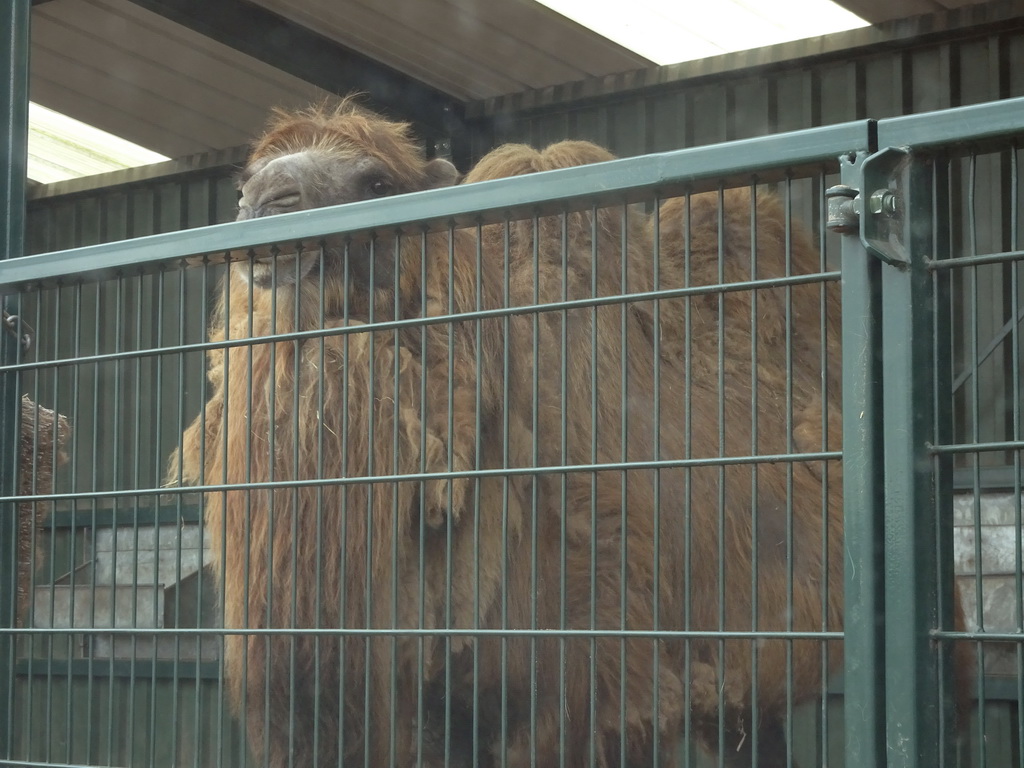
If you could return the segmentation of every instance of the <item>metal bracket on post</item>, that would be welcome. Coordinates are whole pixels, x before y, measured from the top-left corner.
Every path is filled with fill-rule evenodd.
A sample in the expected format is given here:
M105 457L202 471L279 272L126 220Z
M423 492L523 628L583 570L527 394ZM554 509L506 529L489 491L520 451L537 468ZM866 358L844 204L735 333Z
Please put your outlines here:
M863 245L870 253L889 265L905 268L909 261L901 230L902 206L898 183L900 169L910 153L905 148L886 148L864 159L861 166L862 186L866 193L848 185L836 185L826 191L827 207L827 229L843 234L859 233Z
M904 148L885 148L868 157L862 165L863 188L870 191L864 205L864 213L860 222L860 237L866 249L889 265L905 268L910 263L901 225L904 202L898 186L901 167L905 164L910 152Z

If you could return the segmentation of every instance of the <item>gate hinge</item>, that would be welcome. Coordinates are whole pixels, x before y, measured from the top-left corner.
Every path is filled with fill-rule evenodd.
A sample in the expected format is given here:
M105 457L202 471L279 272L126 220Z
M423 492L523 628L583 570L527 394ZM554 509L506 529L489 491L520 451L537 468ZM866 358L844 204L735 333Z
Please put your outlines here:
M836 185L827 189L825 193L827 204L827 215L826 226L828 230L841 234L853 234L859 232L860 210L860 202L859 191L848 185Z
M861 165L862 189L871 190L867 195L849 185L836 185L826 190L827 214L826 227L831 231L843 234L858 234L866 250L890 265L907 266L909 259L902 238L902 202L898 184L901 168L909 156L908 150L903 148L886 148L866 158Z

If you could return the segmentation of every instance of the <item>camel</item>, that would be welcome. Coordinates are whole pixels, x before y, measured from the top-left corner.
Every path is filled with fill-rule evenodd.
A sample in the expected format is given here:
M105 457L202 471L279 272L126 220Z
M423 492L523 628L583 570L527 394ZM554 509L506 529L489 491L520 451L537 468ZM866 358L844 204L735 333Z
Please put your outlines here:
M172 482L234 486L205 494L205 516L224 605L226 678L233 705L246 722L250 746L273 768L354 760L403 765L667 765L686 731L733 762L748 760L756 727L759 765L780 764L788 685L797 701L821 694L823 639L718 639L717 630L838 631L842 620L842 514L838 463L756 458L834 449L839 443L838 303L833 286L720 292L713 286L745 274L755 255L756 276L819 271L816 249L796 222L788 250L784 211L776 198L742 189L675 199L661 206L657 273L651 218L636 206L613 206L430 232L380 232L367 238L281 245L236 255L209 323L210 339L226 343L208 354L210 397L169 464ZM348 98L335 105L274 114L240 176L239 220L440 187L458 181L450 162L425 158L406 125L375 114ZM465 177L463 184L608 160L610 153L588 142L560 142L541 151L515 144L493 150ZM705 284L704 295L621 302L615 295ZM785 346L792 351L792 397L786 398ZM829 641L829 670L841 662L841 643Z

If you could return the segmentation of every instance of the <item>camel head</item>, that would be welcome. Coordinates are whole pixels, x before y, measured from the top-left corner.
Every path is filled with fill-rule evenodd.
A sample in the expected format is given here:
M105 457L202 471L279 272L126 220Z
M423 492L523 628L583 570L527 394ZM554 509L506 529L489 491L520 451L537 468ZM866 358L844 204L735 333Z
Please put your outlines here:
M237 221L360 201L451 185L457 181L457 170L445 159L426 160L422 148L414 141L408 124L391 121L359 106L349 96L333 107L322 105L294 112L275 110L264 134L255 143L247 163L237 180L240 195ZM311 276L321 255L318 243L289 252L287 244L279 242L277 251L258 250L252 264L239 265L241 274L257 288L284 287ZM387 236L350 245L348 252L349 276L355 288L370 288L371 274L374 286L387 287L393 282L395 266L393 239ZM342 269L342 247L329 247L324 256L324 270Z

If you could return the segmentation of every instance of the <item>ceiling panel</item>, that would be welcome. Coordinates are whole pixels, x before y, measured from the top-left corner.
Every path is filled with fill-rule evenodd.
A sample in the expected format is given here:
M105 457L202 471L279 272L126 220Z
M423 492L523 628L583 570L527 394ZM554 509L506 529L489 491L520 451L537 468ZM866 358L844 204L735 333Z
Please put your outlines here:
M258 4L353 49L464 100L486 98L529 88L535 88L649 66L653 63L531 0L353 0L254 0Z
M33 8L30 95L37 102L172 158L248 142L272 105L298 106L323 95L316 87L143 9L128 0L53 0Z
M31 95L36 102L168 156L177 157L243 144L251 138L272 106L300 106L323 97L324 90L168 18L172 11L201 17L205 6L181 0L150 2L127 0L49 0L33 5ZM267 11L281 22L280 31L271 23L269 34L282 36L285 50L295 46L297 59L307 53L301 45L293 46L285 18L327 40L364 56L338 57L336 67L354 69L349 80L376 82L364 70L372 59L448 96L458 103L648 66L650 62L530 0L390 0L386 3L357 0L257 0L253 3L231 2L236 12ZM332 72L325 82L346 81L345 73ZM245 37L255 30L235 30ZM306 70L318 67L312 58ZM219 1L218 12L230 5Z

